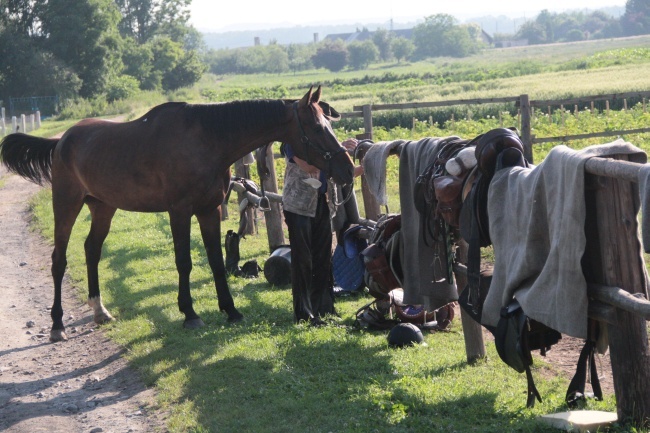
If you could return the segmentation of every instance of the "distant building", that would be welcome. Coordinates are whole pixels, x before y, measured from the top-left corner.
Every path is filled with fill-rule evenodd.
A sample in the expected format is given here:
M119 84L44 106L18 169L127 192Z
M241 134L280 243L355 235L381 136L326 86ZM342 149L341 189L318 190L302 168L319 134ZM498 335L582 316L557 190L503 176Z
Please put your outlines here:
M324 39L330 41L341 40L346 43L361 42L372 39L374 32L364 28L363 30L356 29L358 30L356 32L348 33L328 34ZM395 37L402 37L411 40L413 37L413 28L408 29L389 30L389 32ZM482 42L491 47L494 43L493 37L483 30L481 30L479 37ZM527 45L527 41L524 40L520 41L508 41L512 43L517 42L523 42L523 45Z
M494 43L495 48L503 48L516 47L525 46L529 45L528 40L529 39L519 39L517 40L506 40L498 41Z
M370 31L366 29L361 30L357 29L357 31L352 33L346 33L330 34L325 37L324 40L334 41L337 40L342 40L346 43L357 42L362 42L367 40L371 40L373 35L375 32ZM407 39L412 39L413 35L413 28L407 29L390 30L389 32L396 37L403 37Z

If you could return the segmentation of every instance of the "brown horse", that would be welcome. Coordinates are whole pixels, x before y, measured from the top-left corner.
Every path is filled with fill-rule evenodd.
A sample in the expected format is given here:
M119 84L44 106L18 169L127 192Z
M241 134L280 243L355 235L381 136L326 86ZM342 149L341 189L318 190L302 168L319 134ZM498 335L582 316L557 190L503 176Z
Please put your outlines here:
M185 318L183 325L187 328L198 328L204 324L192 307L189 278L192 267L190 252L191 216L196 216L214 279L220 310L227 313L229 322L240 321L243 317L235 307L227 282L220 239L221 205L230 184L230 165L253 150L274 141L290 143L298 156L325 171L339 184L350 184L353 179L353 163L333 133L329 120L340 118L339 114L325 102L320 101L321 86L314 92L311 88L301 100L255 100L213 104L168 103L155 107L138 120L122 123L93 119L81 120L59 139L45 139L17 133L7 136L0 144L0 156L9 170L38 184L51 183L55 229L52 268L55 295L51 315L53 322L49 340L58 341L67 339L62 319L61 288L67 262L66 252L72 228L84 203L88 206L92 219L90 231L84 244L89 288L89 305L93 308L95 323L103 323L114 319L101 303L98 272L101 249L117 209L140 212L168 212L169 216L179 279L178 305Z

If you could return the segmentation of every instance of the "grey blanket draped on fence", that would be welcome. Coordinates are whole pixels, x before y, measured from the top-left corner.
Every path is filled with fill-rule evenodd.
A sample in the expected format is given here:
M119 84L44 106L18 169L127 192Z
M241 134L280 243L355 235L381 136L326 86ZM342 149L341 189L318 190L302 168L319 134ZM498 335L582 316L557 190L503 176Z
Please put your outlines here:
M528 316L562 333L579 338L587 338L587 284L580 264L586 245L585 227L586 211L584 189L584 165L589 158L620 154L628 154L631 161L645 163L646 155L642 150L621 139L608 144L593 146L577 151L564 146L554 147L540 165L530 168L514 167L498 171L490 184L488 200L489 230L494 247L495 261L492 282L483 309L482 324L496 326L500 316L500 310L514 295Z
M398 140L394 141L384 141L373 144L368 150L362 160L362 164L364 169L364 175L368 184L368 188L371 193L376 199L378 204L384 206L388 205L388 198L386 190L386 165L387 159L391 151L406 142L405 140Z
M421 231L420 216L414 204L413 191L417 177L433 162L438 152L439 138L425 138L418 141L410 141L403 144L400 152L399 169L399 188L402 226L400 232L401 250L401 262L404 274L403 282L404 298L404 304L423 304L430 312L458 299L458 295L455 285L447 282L433 282L434 273L440 275L446 273L446 245L439 245L427 246L424 241L424 235ZM444 252L444 257L439 255Z

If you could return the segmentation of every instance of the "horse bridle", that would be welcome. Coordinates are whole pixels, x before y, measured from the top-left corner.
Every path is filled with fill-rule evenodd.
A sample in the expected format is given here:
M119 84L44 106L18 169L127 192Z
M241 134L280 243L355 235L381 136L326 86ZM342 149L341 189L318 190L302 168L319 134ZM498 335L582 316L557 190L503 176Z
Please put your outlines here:
M295 115L302 135L301 140L305 147L306 162L311 165L309 157L309 147L310 147L322 156L325 161L327 161L328 167L327 172L328 178L331 172L331 160L337 155L342 152L346 152L346 150L343 146L339 145L339 147L335 152L331 152L324 149L319 145L311 141L307 135L304 129L298 113L298 102L293 102L293 110Z

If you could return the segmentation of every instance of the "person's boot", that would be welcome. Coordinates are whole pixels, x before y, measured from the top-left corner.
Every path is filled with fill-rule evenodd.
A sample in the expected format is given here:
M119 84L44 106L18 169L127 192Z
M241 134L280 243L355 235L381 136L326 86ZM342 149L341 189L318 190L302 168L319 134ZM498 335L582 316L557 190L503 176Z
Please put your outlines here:
M240 236L232 230L228 230L225 239L225 250L226 254L225 261L225 268L227 273L238 275L242 272L241 271L238 264L240 259L239 244L240 240Z

